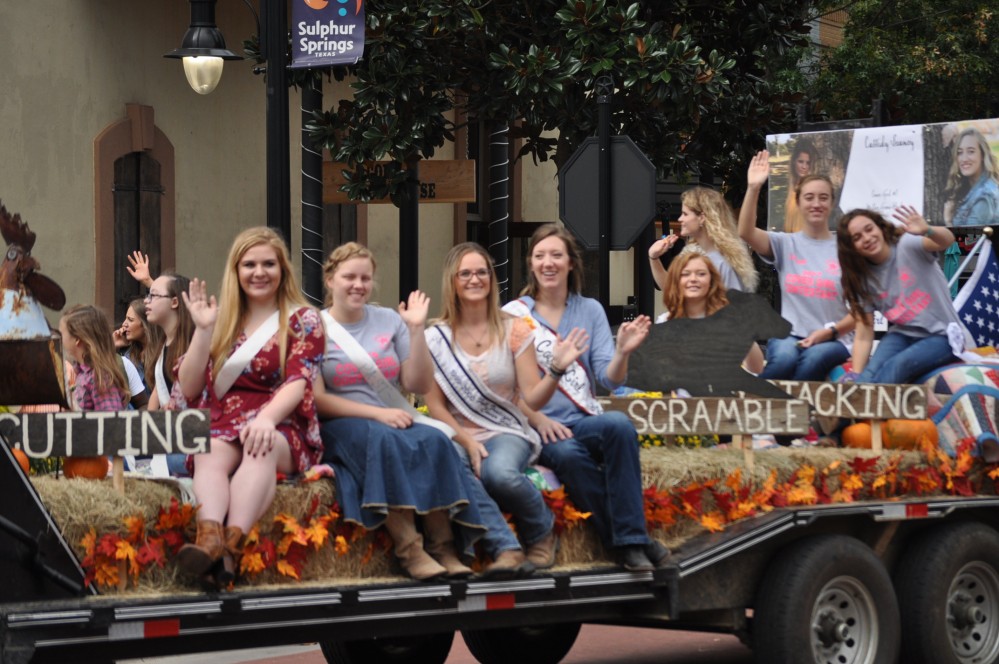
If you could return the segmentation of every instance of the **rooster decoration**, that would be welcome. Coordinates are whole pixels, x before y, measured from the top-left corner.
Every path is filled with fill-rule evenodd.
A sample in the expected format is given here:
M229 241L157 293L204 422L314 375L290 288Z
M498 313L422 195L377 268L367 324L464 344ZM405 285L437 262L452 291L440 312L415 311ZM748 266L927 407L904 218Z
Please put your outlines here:
M10 215L4 206L0 203L0 233L7 244L0 266L0 405L51 404L65 404L66 390L60 339L50 329L40 305L60 311L65 305L65 295L61 287L48 277L39 273L40 263L30 254L37 236L18 215Z

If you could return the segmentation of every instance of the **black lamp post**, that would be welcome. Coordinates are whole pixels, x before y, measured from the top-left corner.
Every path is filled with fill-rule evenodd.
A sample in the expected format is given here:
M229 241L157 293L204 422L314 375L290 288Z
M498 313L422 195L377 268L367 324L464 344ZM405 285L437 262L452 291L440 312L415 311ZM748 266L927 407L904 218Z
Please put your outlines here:
M290 214L289 120L287 74L288 21L287 20L287 0L261 0L263 7L263 20L258 23L262 53L267 62L266 100L266 161L267 225L281 233L287 243L291 241ZM200 94L208 94L215 88L222 74L223 61L244 59L226 48L225 41L215 23L215 0L189 0L191 7L191 24L180 47L163 57L183 59L185 72L192 88Z

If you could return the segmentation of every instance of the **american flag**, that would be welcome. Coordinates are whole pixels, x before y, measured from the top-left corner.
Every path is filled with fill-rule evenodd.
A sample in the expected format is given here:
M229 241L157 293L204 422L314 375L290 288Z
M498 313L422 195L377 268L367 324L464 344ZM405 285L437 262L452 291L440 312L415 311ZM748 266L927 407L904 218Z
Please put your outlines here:
M982 248L973 274L959 292L954 300L954 306L963 322L979 347L988 346L999 349L999 266L992 243L986 240Z

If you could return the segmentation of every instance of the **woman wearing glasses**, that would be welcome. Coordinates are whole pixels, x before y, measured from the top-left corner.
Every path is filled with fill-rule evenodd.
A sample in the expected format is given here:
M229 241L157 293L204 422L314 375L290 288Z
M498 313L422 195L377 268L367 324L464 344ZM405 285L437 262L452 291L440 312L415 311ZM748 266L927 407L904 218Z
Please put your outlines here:
M502 509L513 515L519 536L527 548L527 558L537 570L553 566L557 549L553 517L539 491L522 472L537 458L542 442L516 404L521 400L534 410L542 407L556 390L559 375L587 349L589 337L584 330L574 329L554 345L549 373L539 377L533 341L533 327L529 319L511 317L500 310L498 291L491 259L484 248L472 242L454 246L445 259L442 289L443 310L439 319L425 333L434 364L435 383L425 397L432 415L456 430L455 440L465 449L476 474Z

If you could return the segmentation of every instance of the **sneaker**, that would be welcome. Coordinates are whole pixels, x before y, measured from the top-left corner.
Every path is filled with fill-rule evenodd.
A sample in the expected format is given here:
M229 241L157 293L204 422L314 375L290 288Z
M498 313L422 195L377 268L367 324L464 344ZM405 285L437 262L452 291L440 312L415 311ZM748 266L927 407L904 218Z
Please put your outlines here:
M554 565L558 548L558 539L553 530L540 541L536 542L528 547L526 554L527 561L531 563L535 569L548 569Z
M649 561L657 568L665 567L669 563L671 556L671 552L667 547L657 540L652 540L644 546L644 552Z
M622 567L629 571L652 571L656 568L645 553L645 545L631 545L620 548L618 556L619 562Z

